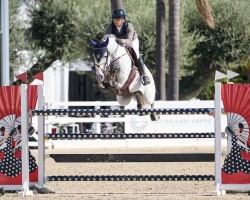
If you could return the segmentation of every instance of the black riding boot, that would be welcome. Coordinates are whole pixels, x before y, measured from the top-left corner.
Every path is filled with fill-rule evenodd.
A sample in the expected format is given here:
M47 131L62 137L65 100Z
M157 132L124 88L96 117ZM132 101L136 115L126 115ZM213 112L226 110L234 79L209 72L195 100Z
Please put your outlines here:
M150 78L146 75L145 70L145 66L141 56L138 58L138 67L137 65L140 74L141 76L143 86L144 85L148 85L150 82Z

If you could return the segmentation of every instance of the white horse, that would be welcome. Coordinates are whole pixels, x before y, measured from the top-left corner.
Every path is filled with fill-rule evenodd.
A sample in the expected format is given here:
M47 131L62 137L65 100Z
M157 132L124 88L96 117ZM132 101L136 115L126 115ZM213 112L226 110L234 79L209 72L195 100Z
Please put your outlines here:
M90 42L94 48L93 57L94 57L95 65L94 69L99 88L105 92L111 92L116 95L117 100L120 105L124 106L128 105L133 97L135 97L137 101L137 109L146 108L152 108L155 100L155 95L156 91L153 76L146 66L145 68L146 74L151 80L150 84L143 86L140 75L138 70L135 66L135 60L134 62L131 55L128 51L128 49L121 45L116 42L116 36L109 34L111 35L105 35L101 41L97 42L91 39L90 38ZM151 120L158 120L159 116L150 115Z

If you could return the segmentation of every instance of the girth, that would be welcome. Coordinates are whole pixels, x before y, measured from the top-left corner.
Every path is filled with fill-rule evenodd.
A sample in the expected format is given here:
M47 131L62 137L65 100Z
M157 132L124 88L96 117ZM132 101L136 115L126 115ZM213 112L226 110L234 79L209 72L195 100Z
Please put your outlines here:
M138 70L136 69L138 68L133 67L132 70L131 70L128 78L124 84L120 89L117 89L113 87L113 90L111 86L111 92L116 95L123 96L128 95L130 93L129 88L130 85L134 79Z

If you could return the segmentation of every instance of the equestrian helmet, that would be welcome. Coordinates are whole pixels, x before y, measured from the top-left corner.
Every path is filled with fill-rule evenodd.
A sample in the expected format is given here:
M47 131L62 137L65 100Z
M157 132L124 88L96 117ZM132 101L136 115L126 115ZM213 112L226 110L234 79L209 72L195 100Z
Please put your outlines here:
M126 15L125 10L121 9L116 9L114 10L113 11L111 19L112 18L125 18Z

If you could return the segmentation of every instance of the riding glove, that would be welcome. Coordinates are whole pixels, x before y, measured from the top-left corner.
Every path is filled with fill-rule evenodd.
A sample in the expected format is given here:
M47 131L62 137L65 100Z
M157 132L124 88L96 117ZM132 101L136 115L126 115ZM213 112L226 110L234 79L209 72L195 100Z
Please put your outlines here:
M123 45L124 45L124 43L123 39L118 39L117 37L116 41L118 44Z

